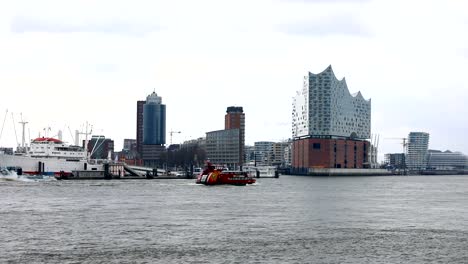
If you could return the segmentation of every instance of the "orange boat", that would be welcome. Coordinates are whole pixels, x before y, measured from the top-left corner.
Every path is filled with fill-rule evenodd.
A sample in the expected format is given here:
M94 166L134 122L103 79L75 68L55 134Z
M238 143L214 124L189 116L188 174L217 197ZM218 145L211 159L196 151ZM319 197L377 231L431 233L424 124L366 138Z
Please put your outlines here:
M204 169L197 178L196 182L197 184L214 185L222 184L241 185L251 184L256 182L256 179L252 178L253 177L248 176L247 172L235 171L223 171L223 169L218 169L209 162L208 162Z

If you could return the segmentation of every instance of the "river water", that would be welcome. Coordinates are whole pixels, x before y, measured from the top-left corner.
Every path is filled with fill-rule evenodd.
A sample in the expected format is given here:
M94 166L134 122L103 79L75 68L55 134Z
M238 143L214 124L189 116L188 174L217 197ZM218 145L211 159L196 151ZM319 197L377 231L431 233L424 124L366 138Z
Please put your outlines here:
M468 176L394 176L372 177L316 177L282 176L278 179L258 179L257 184L245 186L204 186L194 184L194 180L135 180L34 182L0 181L0 263L7 263L468 263Z

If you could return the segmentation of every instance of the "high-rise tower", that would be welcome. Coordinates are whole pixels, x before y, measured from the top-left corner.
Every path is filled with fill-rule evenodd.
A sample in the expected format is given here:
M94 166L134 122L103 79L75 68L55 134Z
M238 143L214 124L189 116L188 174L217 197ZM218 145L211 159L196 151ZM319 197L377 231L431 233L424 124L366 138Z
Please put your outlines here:
M143 107L146 102L147 101L142 100L138 100L140 101L137 101L137 126L136 137L137 153L139 158L141 158L143 141Z
M143 107L143 144L148 145L165 145L165 138L166 130L165 132L166 116L166 106L162 102L162 98L158 96L154 91L152 94L148 96L146 102Z
M407 167L410 171L424 170L427 166L427 157L429 141L429 133L421 132L410 132L408 136L407 155L406 161Z
M231 107L227 107L225 118L225 130L232 129L239 129L239 137L240 135L239 144L239 152L240 158L239 156L240 164L238 165L242 166L244 161L245 136L245 115L243 111L243 107L233 106L229 106Z
M137 138L137 143L141 144L141 157L143 160L145 166L155 167L161 163L161 155L165 150L166 120L166 106L162 102L162 98L159 96L154 92L148 96L144 104L138 103L139 111L141 106L142 110L142 114L138 116L137 124L139 120L142 124L142 128L137 127ZM139 136L138 132L142 132Z

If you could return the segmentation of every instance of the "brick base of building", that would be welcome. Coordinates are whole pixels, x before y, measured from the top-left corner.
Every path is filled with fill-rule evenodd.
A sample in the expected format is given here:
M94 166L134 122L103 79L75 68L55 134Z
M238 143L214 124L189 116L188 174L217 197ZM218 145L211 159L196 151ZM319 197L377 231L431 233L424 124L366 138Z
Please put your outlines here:
M293 141L292 168L298 170L306 170L310 168L366 168L368 164L368 153L370 145L368 141L345 139L306 138L304 139L298 139Z

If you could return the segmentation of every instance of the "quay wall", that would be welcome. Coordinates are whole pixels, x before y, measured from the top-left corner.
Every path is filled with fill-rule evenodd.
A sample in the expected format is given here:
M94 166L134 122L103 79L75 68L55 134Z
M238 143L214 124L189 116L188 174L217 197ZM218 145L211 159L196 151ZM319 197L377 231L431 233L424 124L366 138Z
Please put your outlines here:
M294 167L291 171L292 176L293 175L319 176L376 176L393 175L392 171L389 171L385 169L365 169L343 168L312 168L294 169Z

